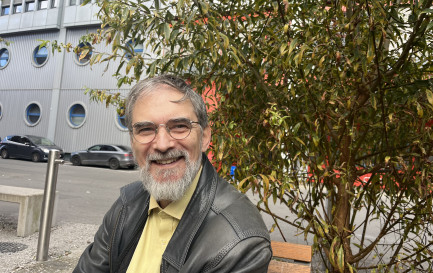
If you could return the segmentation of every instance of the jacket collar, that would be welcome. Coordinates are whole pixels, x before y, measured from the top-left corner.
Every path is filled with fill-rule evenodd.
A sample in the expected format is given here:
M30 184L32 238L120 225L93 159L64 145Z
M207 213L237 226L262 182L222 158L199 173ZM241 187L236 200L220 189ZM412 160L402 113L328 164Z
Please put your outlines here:
M184 263L191 244L198 230L202 224L211 207L215 196L217 181L217 174L204 152L202 155L203 169L194 193L171 239L163 255L163 259L174 267L179 270Z

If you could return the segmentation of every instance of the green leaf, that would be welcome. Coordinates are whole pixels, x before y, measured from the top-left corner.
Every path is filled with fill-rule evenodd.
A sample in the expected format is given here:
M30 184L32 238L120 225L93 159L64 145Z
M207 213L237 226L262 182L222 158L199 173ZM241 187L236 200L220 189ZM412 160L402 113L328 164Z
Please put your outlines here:
M431 91L427 89L426 91L426 95L429 103L432 105L433 105L433 95L432 91Z
M280 51L280 55L284 55L285 54L285 50L287 47L287 43L283 43L280 48L279 51Z
M374 39L370 37L370 41L368 45L367 58L367 64L371 63L373 59L375 56L375 50L373 40Z
M206 2L199 2L201 9L203 14L207 14L209 10L209 4Z
M422 106L417 102L416 104L417 108L417 113L420 118L424 117L423 116L424 111L423 110Z
M229 38L224 34L223 33L219 33L223 40L223 45L224 49L227 49L229 46Z
M290 44L288 54L290 54L297 45L298 43L298 39L296 38L294 39L290 42Z
M344 269L345 262L344 257L344 250L342 246L343 245L340 245L337 255L337 260L338 268L341 273L343 273L345 272Z
M242 66L242 64L238 56L232 51L229 52L229 53L234 59L237 63L238 65Z
M170 40L171 29L169 24L168 23L164 23L164 35L166 40Z

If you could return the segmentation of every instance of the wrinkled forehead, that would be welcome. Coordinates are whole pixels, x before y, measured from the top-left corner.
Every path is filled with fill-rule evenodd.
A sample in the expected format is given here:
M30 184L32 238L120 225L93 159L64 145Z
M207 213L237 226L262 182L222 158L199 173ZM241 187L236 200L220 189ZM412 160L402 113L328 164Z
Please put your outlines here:
M175 88L168 85L159 85L152 88L153 89L148 89L141 93L133 107L132 116L132 121L138 121L144 118L151 118L157 120L162 119L166 120L170 119L183 117L196 120L197 118L192 103L190 99L185 99L184 93Z
M181 100L185 98L185 93L184 93L172 86L165 84L161 83L157 83L143 88L138 97L137 100L144 99L153 95L157 95L166 92L170 93L170 97L173 97L172 101L176 102Z

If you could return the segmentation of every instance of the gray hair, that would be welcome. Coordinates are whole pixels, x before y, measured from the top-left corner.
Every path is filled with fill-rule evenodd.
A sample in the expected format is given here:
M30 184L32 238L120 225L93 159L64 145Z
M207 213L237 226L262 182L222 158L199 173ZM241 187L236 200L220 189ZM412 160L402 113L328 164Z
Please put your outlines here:
M208 126L208 118L205 104L203 98L190 87L184 80L173 75L162 75L151 78L149 78L139 81L131 90L126 100L126 107L125 116L128 128L131 133L132 131L132 113L138 98L145 94L149 94L151 92L157 91L156 87L163 85L167 85L172 87L180 92L185 95L181 99L173 102L179 102L187 100L190 100L194 108L194 112L198 118L198 121L202 128L203 129Z

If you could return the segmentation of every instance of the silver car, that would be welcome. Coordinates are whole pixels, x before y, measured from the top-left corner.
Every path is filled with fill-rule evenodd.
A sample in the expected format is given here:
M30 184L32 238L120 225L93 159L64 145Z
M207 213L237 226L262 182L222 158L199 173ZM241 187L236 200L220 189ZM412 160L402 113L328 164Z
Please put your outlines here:
M99 144L90 147L86 150L74 152L71 153L71 160L72 164L77 166L82 165L91 165L108 166L112 169L125 168L135 168L136 165L131 148L127 146L121 145L113 145Z

